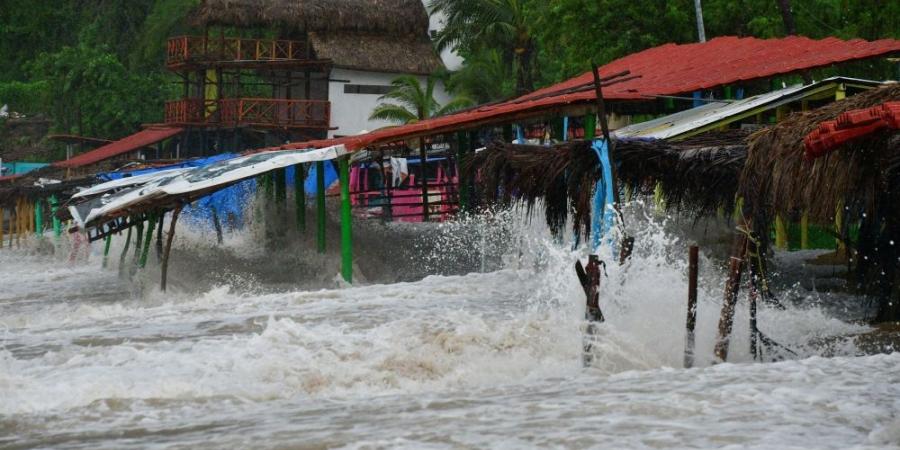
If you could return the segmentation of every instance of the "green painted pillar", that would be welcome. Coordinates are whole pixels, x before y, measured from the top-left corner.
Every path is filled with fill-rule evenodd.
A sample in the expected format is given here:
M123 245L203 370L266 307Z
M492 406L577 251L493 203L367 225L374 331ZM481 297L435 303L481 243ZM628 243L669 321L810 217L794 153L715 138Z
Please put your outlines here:
M62 235L62 225L61 220L57 217L57 213L59 206L58 200L55 195L49 198L54 234L55 237L58 238Z
M39 237L41 237L43 233L43 203L40 199L35 202L34 212L35 216L35 234Z
M304 164L298 164L294 166L295 170L295 204L297 228L301 232L306 232L306 203L305 180L306 172Z
M326 205L325 196L325 166L323 161L316 161L316 177L317 189L316 193L317 215L317 247L320 254L326 252L326 214L325 209Z
M146 236L143 241L143 247L141 253L139 264L139 268L143 269L146 265L147 260L152 239L152 235L154 231L157 219L157 215L155 213L151 213L149 217Z
M584 140L593 140L596 136L596 121L597 119L596 114L591 113L584 116Z
M106 268L108 264L108 258L110 250L111 244L112 233L108 233L105 239L104 253L102 265L103 268Z
M462 212L467 211L469 200L469 186L468 181L463 175L462 170L463 162L465 158L469 144L466 139L467 137L466 132L457 132L457 174L459 197L459 211Z
M284 208L286 204L287 194L287 185L286 168L283 168L274 170L275 198L279 208Z
M503 135L504 143L508 143L512 142L514 134L513 133L513 125L511 124L507 124L503 126Z
M349 157L340 158L339 165L341 208L341 272L345 281L352 284L352 222L351 203L349 183L350 174L349 165Z

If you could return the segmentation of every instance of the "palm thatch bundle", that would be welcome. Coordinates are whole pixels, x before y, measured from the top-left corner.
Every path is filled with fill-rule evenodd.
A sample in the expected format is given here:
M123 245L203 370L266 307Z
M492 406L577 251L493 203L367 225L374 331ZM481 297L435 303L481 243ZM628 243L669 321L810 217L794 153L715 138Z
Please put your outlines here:
M425 35L428 29L429 19L422 2L418 0L204 0L195 13L195 22L202 26L211 25L242 27L277 27L305 32L360 32L398 36Z
M319 59L330 60L335 68L429 75L443 68L443 63L435 51L428 35L429 17L422 2L418 0L204 0L194 14L194 22L201 26L280 28L283 37L301 37L308 40Z
M547 224L554 233L560 233L572 213L574 233L587 237L590 229L590 212L595 186L602 173L590 141L575 141L550 147L501 143L496 143L466 159L462 169L468 176L477 178L476 186L484 201L504 203L523 202L531 214L538 199L543 199ZM630 140L616 141L614 150L620 186L627 186L635 193L652 194L659 184L667 207L685 210L697 215L714 212L720 207L733 205L737 186L737 179L745 160L746 148L741 142L746 134L709 135L699 140L671 143L662 141Z
M878 105L888 101L900 99L900 84L893 84L865 92L811 111L795 113L774 127L759 131L750 137L747 163L741 176L741 194L756 216L771 217L775 214L789 215L801 210L809 214L811 220L821 223L833 223L837 209L849 208L849 212L874 214L875 210L875 198L879 192L886 192L891 178L896 176L900 157L900 150L895 139L885 133L857 141L817 159L807 160L804 156L803 138L825 121L832 120L844 112Z

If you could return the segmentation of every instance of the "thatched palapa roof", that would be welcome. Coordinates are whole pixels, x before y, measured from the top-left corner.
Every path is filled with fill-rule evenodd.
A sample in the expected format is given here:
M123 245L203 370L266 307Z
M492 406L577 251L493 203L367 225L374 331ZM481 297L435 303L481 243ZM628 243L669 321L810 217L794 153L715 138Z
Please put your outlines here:
M428 36L429 17L420 0L204 0L195 13L195 22L202 26L220 26L277 28L290 33L308 34L318 57L332 60L335 67L362 70L401 73L429 74L443 67L443 63L435 52Z
M883 133L851 143L822 157L811 160L805 158L803 138L825 121L834 120L844 112L879 105L887 101L900 100L900 84L892 84L864 92L810 111L793 114L775 126L755 133L750 139L747 163L742 173L741 194L754 209L757 216L772 218L773 214L789 215L801 210L809 214L812 221L828 223L834 220L837 208L847 208L845 214L873 214L875 197L893 187L892 179L900 175L900 141L889 133Z

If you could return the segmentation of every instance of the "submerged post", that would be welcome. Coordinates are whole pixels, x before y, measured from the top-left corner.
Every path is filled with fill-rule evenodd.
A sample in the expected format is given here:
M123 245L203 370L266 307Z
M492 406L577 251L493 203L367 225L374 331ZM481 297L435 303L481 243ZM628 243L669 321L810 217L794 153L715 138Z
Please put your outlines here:
M168 265L173 239L174 239L176 223L180 214L182 208L181 204L174 209L170 224L169 233L167 237L161 265L161 290L166 292L167 284L167 273Z
M131 242L132 232L132 227L130 226L128 227L126 236L125 241L125 245L123 246L123 250L120 257L119 268L118 266L120 277L125 264L125 263Z
M748 238L746 234L739 232L739 236L736 238L729 265L729 275L726 283L723 302L720 319L718 327L718 337L715 349L715 356L722 362L726 362L730 337L733 325L734 313L737 300L747 247Z
M341 200L341 272L345 281L352 284L352 216L349 183L349 157L339 159L340 194Z
M106 268L108 265L108 257L111 245L112 232L108 232L107 236L105 238L104 252L102 264L102 268Z
M466 141L467 133L461 131L457 133L457 174L459 198L459 212L466 211L469 203L469 192L467 180L465 180L462 174L462 167L468 145Z
M55 238L59 238L62 233L62 225L61 221L57 216L59 202L55 195L49 197L49 204L50 204L53 229Z
M34 221L35 225L34 230L36 236L41 238L43 230L43 204L40 198L34 202Z
M146 236L143 243L143 247L140 258L139 263L139 268L141 269L145 268L148 256L154 230L156 225L157 217L157 213L150 213L149 218Z
M699 251L697 246L691 246L689 250L688 299L684 364L684 368L691 368L694 363L695 335L695 331L697 311L698 255Z
M306 203L305 180L306 171L303 164L298 164L294 166L295 174L295 205L297 229L301 232L306 232Z
M316 161L316 177L317 189L316 193L317 213L317 248L319 253L325 253L326 249L326 217L325 209L326 205L325 198L325 166L323 161Z

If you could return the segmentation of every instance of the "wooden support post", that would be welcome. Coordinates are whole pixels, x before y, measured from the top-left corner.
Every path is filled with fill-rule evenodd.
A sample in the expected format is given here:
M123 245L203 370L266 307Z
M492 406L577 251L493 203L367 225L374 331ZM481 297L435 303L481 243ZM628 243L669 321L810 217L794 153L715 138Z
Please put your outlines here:
M107 268L108 264L108 257L111 245L112 233L109 233L105 238L104 253L102 263L102 268Z
M173 240L175 234L176 224L182 208L180 204L174 209L170 224L169 232L167 237L161 265L161 290L166 292L167 284L167 278L168 264Z
M807 250L810 248L809 237L809 217L808 213L804 211L801 217L801 250Z
M422 205L422 214L423 222L429 222L429 208L427 168L427 151L424 136L420 140L420 169L419 176L421 185Z
M141 269L145 268L148 256L154 230L156 225L157 217L156 213L150 213L149 218L146 237L145 237L141 254L139 262L139 268Z
M157 231L155 243L155 246L157 258L157 263L161 262L163 248L162 235L163 235L164 221L166 212L164 210L160 215L158 219Z
M836 245L836 251L838 255L842 255L846 253L846 249L845 245L843 241L843 216L844 206L842 201L837 204L835 215L835 220L834 227L835 233L839 237L835 239Z
M44 235L44 202L40 199L34 200L34 228L33 226L34 235L40 238Z
M42 209L41 204L39 199L33 203L29 203L29 216L30 220L28 232L38 234L38 222L37 218L39 212L42 213ZM43 216L41 213L41 219L40 223L43 224Z
M730 336L733 326L734 313L742 275L747 248L747 235L742 232L738 232L729 262L729 275L726 283L721 314L718 329L718 337L715 348L715 356L720 362L725 362L727 358Z
M317 248L319 253L325 253L326 249L326 219L325 184L325 166L323 161L316 161L316 177L317 189L316 193L317 215Z
M283 210L286 206L287 192L287 187L286 168L281 168L274 171L275 193L276 204L279 210Z
M133 267L137 267L139 265L140 251L141 253L143 235L144 227L144 221L141 216L136 224L135 249L133 256Z
M352 223L351 204L349 184L350 171L349 170L349 157L339 159L339 169L341 201L341 272L345 281L352 284Z
M459 211L462 212L467 211L469 200L469 188L468 183L462 173L462 167L466 156L468 145L466 141L467 136L465 132L457 132L457 177L459 196Z
M697 246L692 246L689 248L688 297L684 362L684 368L690 368L694 365L695 332L697 312L697 298L699 259L699 251Z
M586 267L582 265L581 261L576 261L575 267L577 275L586 297L585 319L588 323L583 341L583 362L584 366L589 366L592 362L592 336L596 334L596 325L605 321L605 319L599 305L599 292L601 277L600 267L605 265L597 255L589 255L588 263Z
M788 237L786 224L781 215L776 215L775 222L776 246L778 249L787 250L789 246L789 241Z
M593 140L596 136L596 120L597 118L595 113L590 113L584 116L584 126L583 124L584 132L584 140Z
M132 232L132 227L128 227L124 246L120 257L119 266L119 274L121 275L124 268L125 267L125 263L131 242Z
M303 233L306 231L306 203L305 180L306 171L304 164L298 164L294 166L295 174L295 190L294 194L295 198L295 209L297 230Z

